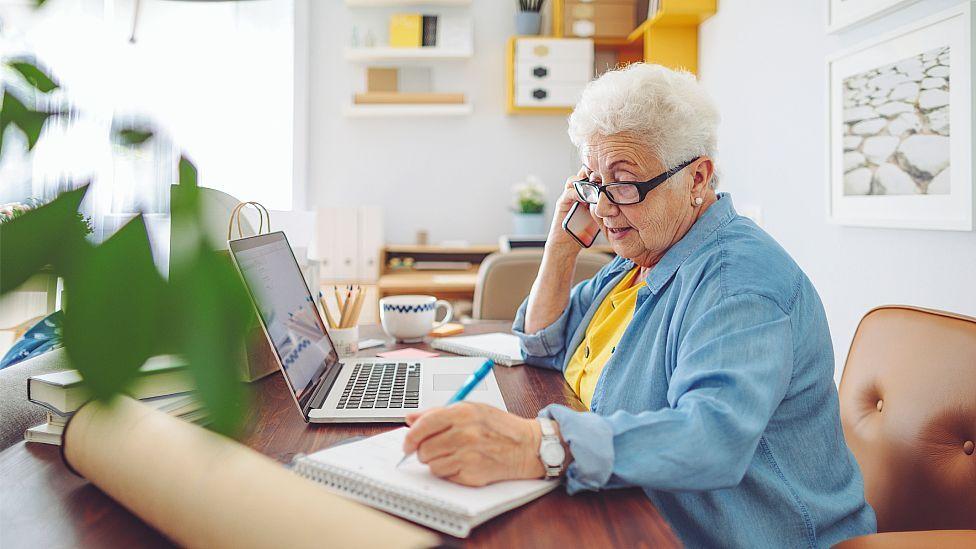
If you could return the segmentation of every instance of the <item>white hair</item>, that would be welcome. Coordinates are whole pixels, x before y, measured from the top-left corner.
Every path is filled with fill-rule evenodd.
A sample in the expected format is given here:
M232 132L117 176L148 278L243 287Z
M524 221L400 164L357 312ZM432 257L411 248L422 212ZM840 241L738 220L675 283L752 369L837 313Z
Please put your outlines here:
M655 64L635 63L605 73L587 85L569 120L568 134L578 149L596 135L606 136L624 132L632 132L648 146L652 154L669 169L697 156L707 156L715 160L717 153L717 129L720 118L717 108L693 74L685 71L674 70ZM717 184L717 177L713 177L711 184L713 189Z

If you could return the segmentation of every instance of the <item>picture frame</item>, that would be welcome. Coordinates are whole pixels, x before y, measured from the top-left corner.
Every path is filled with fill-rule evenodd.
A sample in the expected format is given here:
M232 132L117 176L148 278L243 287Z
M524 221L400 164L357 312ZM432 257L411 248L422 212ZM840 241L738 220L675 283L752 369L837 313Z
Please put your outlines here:
M972 2L967 2L827 57L826 66L827 98L827 217L831 223L854 226L969 231L974 229L973 92L972 80L974 61L972 34L974 23Z
M919 0L827 0L827 33L835 33L849 27L881 17L918 1Z

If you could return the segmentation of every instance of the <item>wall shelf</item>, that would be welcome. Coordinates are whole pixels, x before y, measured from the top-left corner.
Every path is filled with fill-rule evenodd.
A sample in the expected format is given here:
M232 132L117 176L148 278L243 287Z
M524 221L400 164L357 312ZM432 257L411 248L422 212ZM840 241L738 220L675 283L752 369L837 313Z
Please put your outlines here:
M365 62L384 61L440 60L467 59L472 57L473 53L470 49L453 49L437 47L409 48L373 47L371 48L346 48L344 55L345 59L349 61Z
M473 111L472 104L445 104L441 105L431 104L421 104L417 105L409 104L361 105L347 105L342 114L347 117L403 117L426 116L469 116Z
M594 38L594 47L632 50L638 48L643 50L643 61L697 72L698 56L698 26L717 12L717 0L661 0L658 12L633 30L627 37L611 38ZM564 0L554 0L554 35L563 36L564 30L561 25Z
M470 5L473 0L345 0L346 5L352 7L392 7L415 6L463 6Z

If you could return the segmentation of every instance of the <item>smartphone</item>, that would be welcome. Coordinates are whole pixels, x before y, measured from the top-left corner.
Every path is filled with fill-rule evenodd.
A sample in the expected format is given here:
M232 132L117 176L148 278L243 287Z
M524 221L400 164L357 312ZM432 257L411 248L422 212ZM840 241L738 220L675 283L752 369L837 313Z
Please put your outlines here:
M562 227L582 248L590 248L600 233L599 227L589 213L589 204L579 202L575 202L567 215L563 220Z

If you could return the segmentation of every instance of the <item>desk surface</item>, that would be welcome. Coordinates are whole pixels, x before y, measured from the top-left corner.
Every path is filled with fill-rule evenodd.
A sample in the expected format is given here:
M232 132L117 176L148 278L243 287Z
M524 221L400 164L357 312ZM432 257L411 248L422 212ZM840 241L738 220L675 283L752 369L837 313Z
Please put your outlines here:
M83 479L69 473L61 463L58 446L20 443L0 452L0 478L3 484L0 499L0 547L52 546L61 547L171 547L171 542ZM474 547L635 547L639 546L672 547L680 545L664 520L640 490L632 489L569 496L560 488L536 501L494 519L475 529L463 544ZM289 462L296 452L309 453L329 446L350 436L378 434L395 425L306 425L297 412L280 375L274 374L252 385L256 399L248 418L250 428L241 442L281 462ZM539 409L552 402L583 408L559 374L524 366L511 368L495 367L496 377L510 412L533 418ZM509 324L494 322L468 326L467 333L508 330ZM363 337L380 336L379 330L372 326L363 330ZM379 348L363 351L363 356L373 356ZM447 543L456 544L459 540L444 536Z

